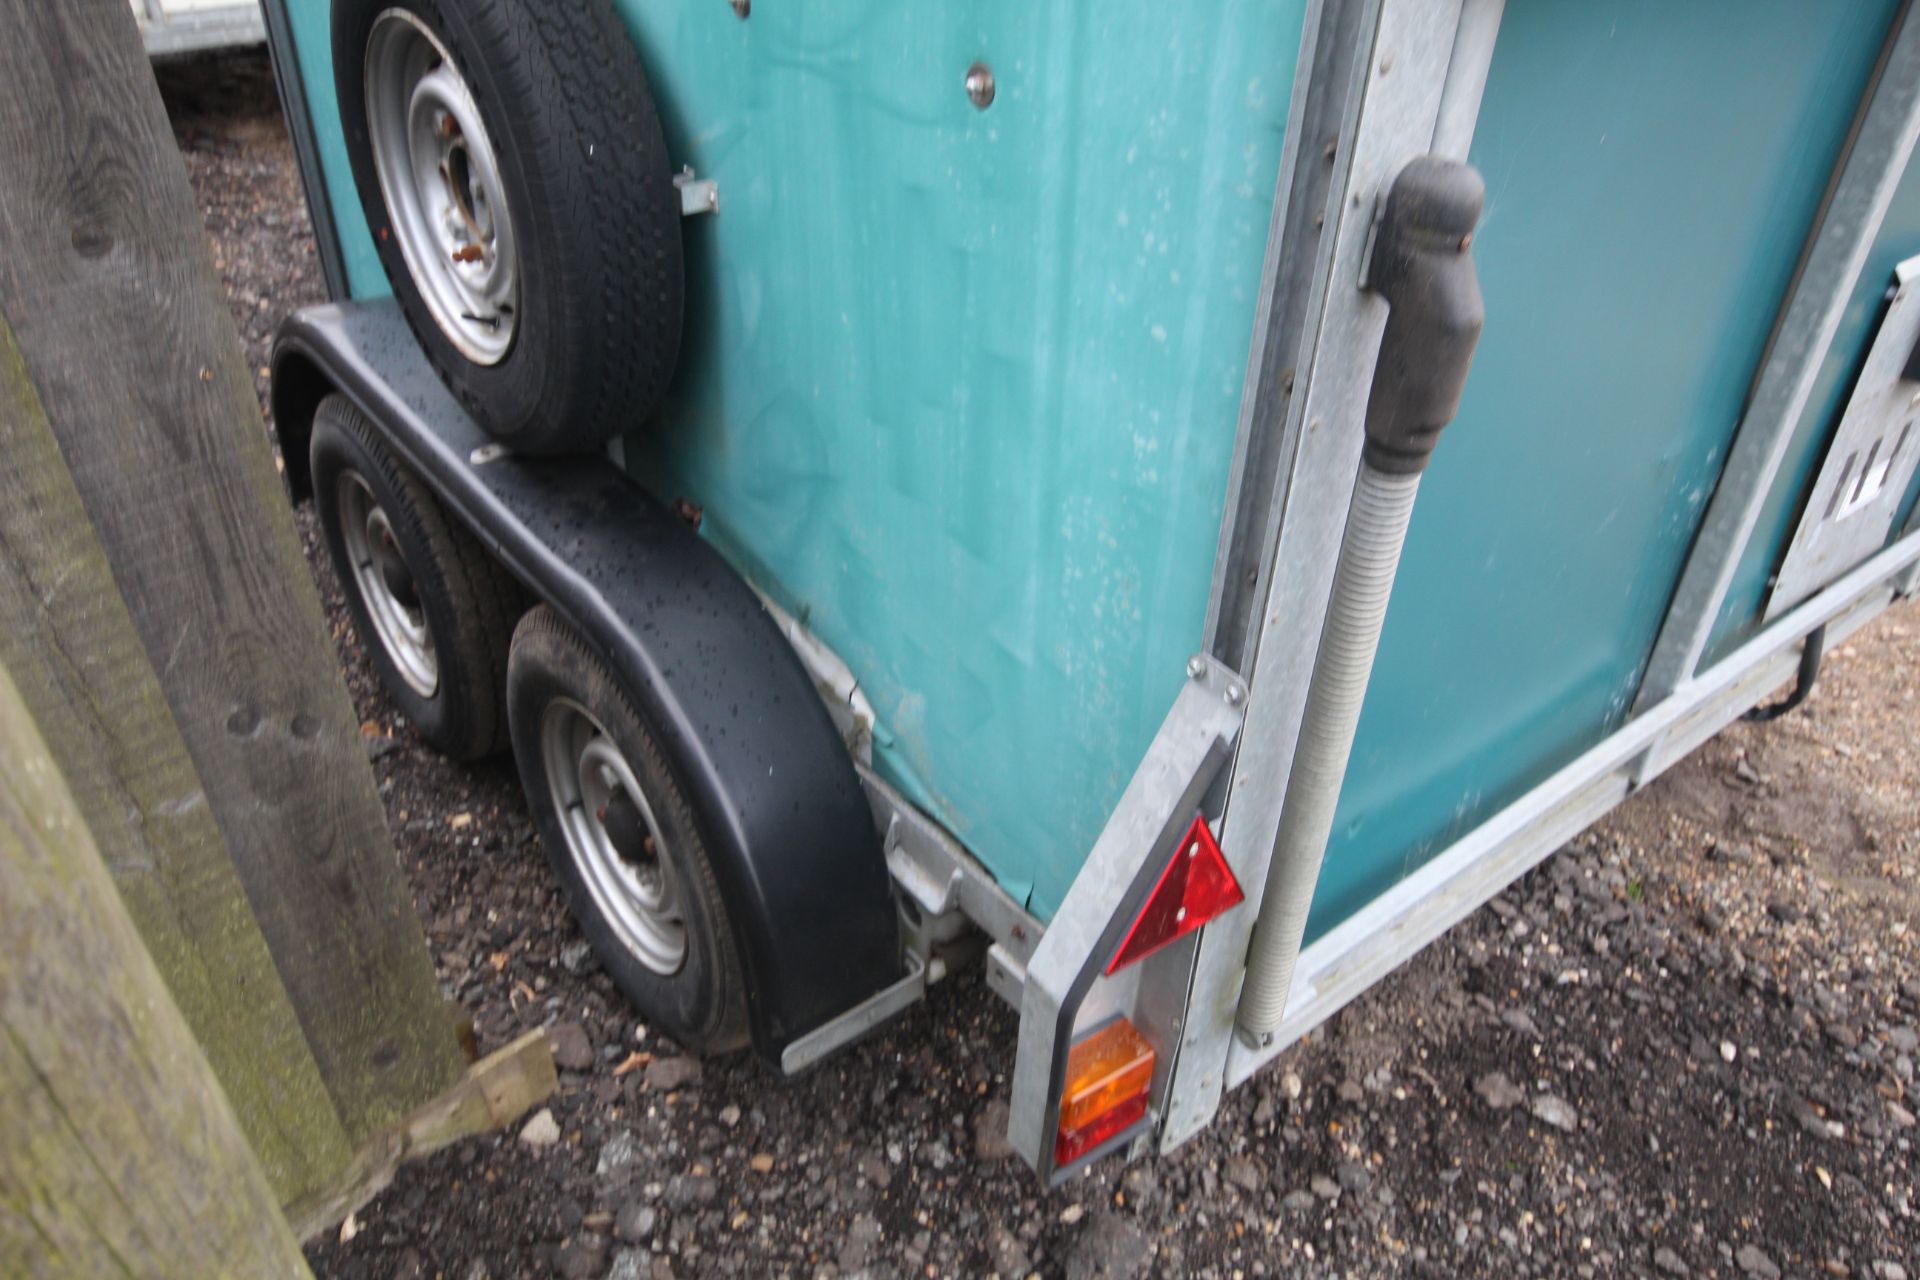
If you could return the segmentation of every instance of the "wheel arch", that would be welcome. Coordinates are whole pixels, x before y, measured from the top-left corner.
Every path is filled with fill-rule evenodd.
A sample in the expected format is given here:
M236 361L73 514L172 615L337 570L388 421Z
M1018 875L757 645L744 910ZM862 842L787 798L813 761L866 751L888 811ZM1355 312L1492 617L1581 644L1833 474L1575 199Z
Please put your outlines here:
M522 582L566 620L607 665L663 737L699 818L741 952L753 1045L777 1069L784 1046L893 983L901 974L897 915L872 813L853 763L808 673L757 595L695 531L603 458L491 459L486 437L434 374L393 303L381 302L312 307L290 316L275 341L273 402L285 449L301 444L300 481L289 451L288 476L297 494L306 491L304 447L320 397L336 389L360 406L396 453Z
M316 412L322 399L336 389L332 379L311 356L301 349L276 343L271 364L269 406L274 430L281 452L285 480L295 503L312 496L309 449Z

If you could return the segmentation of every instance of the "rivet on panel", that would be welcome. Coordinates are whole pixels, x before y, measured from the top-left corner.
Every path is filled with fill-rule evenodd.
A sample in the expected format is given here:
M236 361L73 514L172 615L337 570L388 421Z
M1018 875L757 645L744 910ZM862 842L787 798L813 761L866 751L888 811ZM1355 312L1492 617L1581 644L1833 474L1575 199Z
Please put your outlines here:
M967 94L976 108L984 110L994 101L996 90L995 82L992 70L983 61L976 61L967 71L964 83Z

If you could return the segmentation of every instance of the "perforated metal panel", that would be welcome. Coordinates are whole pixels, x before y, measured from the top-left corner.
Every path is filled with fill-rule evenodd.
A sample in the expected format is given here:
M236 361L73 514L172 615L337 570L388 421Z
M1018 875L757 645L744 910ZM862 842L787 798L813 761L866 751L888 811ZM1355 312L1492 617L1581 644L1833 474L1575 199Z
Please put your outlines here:
M1889 305L1820 471L1770 597L1766 615L1770 619L1799 602L1885 545L1894 516L1920 458L1920 384L1909 367L1920 339L1920 255L1897 265Z

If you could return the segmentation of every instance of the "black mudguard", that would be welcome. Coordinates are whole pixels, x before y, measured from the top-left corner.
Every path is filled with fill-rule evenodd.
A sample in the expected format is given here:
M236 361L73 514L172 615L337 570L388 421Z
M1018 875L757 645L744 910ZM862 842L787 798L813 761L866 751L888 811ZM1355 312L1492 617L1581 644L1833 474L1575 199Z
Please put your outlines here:
M662 734L695 807L742 953L754 1047L776 1067L787 1043L863 1001L901 976L897 919L870 808L846 749L807 672L754 592L707 542L612 463L600 457L472 460L489 441L440 381L391 301L309 307L287 318L275 340L272 403L289 479L296 498L307 494L306 446L316 405L331 390L346 393L376 425L389 445L529 588L558 611L608 663Z

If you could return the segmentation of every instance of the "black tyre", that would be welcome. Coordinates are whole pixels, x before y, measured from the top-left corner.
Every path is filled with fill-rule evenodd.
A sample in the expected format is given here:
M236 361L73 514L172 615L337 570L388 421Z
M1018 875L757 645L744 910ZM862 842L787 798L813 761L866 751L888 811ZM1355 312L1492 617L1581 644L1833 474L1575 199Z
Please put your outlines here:
M512 630L524 597L518 585L464 528L451 521L422 483L381 444L365 417L343 396L329 395L317 408L310 444L310 466L316 513L357 629L383 685L430 745L449 757L466 761L497 752L508 740L503 690Z
M631 39L608 0L334 0L332 33L336 84L346 146L376 247L399 302L433 364L484 429L516 452L548 454L593 450L653 414L667 388L680 347L684 287L679 204L658 115Z
M691 1050L710 1053L735 1049L748 1042L745 989L732 929L694 812L658 736L599 659L548 607L529 611L514 634L507 685L513 749L530 808L575 917L607 972L646 1018Z

